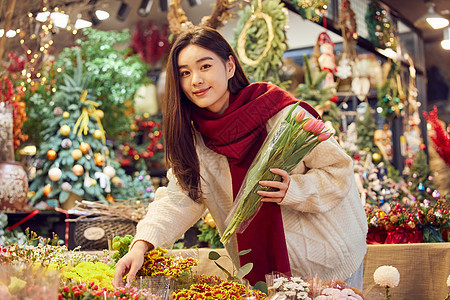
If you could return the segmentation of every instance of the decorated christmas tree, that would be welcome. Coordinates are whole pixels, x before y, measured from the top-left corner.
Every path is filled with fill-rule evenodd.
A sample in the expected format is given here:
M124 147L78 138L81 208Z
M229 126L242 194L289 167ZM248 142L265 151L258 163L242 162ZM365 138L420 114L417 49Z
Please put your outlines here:
M83 29L83 37L79 39L75 43L80 47L65 48L58 57L55 63L55 68L69 74L77 67L76 58L80 54L84 61L83 68L83 72L89 74L91 79L87 83L87 87L91 92L93 97L102 102L102 110L104 113L104 117L102 121L104 127L108 129L108 135L113 136L124 130L128 130L132 120L131 116L133 108L133 98L138 88L150 80L147 76L148 65L143 62L138 55L132 53L132 49L122 46L130 41L130 35L128 29L121 32L113 31L102 31L89 28Z
M382 157L378 148L375 144L374 137L374 133L377 128L374 117L372 115L371 109L369 104L366 104L366 109L364 114L356 119L357 141L356 143L359 148L364 151L371 154L374 162L377 163L381 161Z
M338 134L340 131L340 117L341 111L335 102L330 101L334 94L335 85L333 85L322 87L323 83L328 71L314 72L311 69L308 58L305 54L303 58L305 69L305 82L299 85L296 90L296 95L298 98L307 102L317 110L321 116L324 122L330 121Z
M77 195L87 200L105 200L107 195L115 185L110 185L110 179L115 176L117 170L113 167L114 163L109 157L110 150L106 144L105 131L102 124L103 112L99 110L100 104L87 89L90 78L83 71L83 66L79 56L72 77L68 74L62 74L63 84L59 85L52 99L53 107L53 117L42 120L45 130L41 131L42 141L37 161L38 163L36 176L31 180L30 189L35 195L30 199L32 203L54 199L63 204L72 192Z
M410 168L410 172L408 178L408 188L411 193L416 197L416 200L421 202L426 199L431 200L434 198L439 198L439 192L435 190L432 173L427 161L427 157L425 152L422 148L417 154Z

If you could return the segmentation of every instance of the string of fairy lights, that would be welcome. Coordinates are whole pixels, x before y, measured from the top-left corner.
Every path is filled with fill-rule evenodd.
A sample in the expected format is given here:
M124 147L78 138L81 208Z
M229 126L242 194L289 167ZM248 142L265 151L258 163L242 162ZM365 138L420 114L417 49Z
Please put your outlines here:
M43 85L47 83L48 79L42 69L46 62L51 59L51 51L54 44L54 39L53 35L63 30L75 35L83 28L92 26L92 24L106 19L110 16L106 11L100 10L94 11L91 7L93 14L89 13L93 22L82 19L81 13L78 13L75 23L71 22L69 14L66 14L65 10L59 7L49 8L47 0L43 0L43 6L41 10L37 12L27 12L28 21L21 20L19 23L21 28L11 29L4 33L4 29L0 29L0 37L4 34L9 38L20 37L19 43L24 52L26 58L20 57L20 63L24 64L21 74L24 80L21 84L25 92L27 83L32 86L37 85ZM89 9L86 7L79 7L79 11ZM57 68L56 71L61 72L62 68Z

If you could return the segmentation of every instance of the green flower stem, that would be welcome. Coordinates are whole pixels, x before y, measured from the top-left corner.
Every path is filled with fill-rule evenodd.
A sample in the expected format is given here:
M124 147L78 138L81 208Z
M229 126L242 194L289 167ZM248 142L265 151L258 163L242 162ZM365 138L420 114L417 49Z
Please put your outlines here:
M385 293L385 300L390 300L391 296L390 298L389 288L390 287L386 286Z

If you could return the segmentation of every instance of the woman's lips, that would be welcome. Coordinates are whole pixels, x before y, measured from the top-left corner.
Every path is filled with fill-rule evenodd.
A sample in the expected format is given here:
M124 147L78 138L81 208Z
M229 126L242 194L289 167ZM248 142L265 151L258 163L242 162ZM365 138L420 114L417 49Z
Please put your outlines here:
M198 96L202 96L208 92L210 88L205 88L207 89L203 89L193 92L194 95Z

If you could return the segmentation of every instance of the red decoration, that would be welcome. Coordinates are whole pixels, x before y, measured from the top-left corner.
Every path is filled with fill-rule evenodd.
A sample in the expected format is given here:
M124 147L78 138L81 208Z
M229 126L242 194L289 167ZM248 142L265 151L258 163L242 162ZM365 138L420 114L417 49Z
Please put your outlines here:
M434 147L436 151L446 164L450 167L450 124L447 128L445 133L445 125L441 124L441 122L438 118L438 111L435 105L433 109L428 115L424 110L423 115L431 125L434 131L434 135L428 135L434 143Z
M0 81L0 102L4 102L7 103L13 107L13 137L14 149L17 149L20 144L28 139L28 135L24 134L22 131L23 123L28 120L25 109L26 104L22 101L23 91L23 87L19 86L15 90L11 80L5 75Z
M139 21L136 27L136 32L132 36L132 48L135 53L139 54L142 60L151 65L156 64L162 57L170 48L170 44L168 40L169 30L167 25L163 26L157 26L150 22L145 25Z

